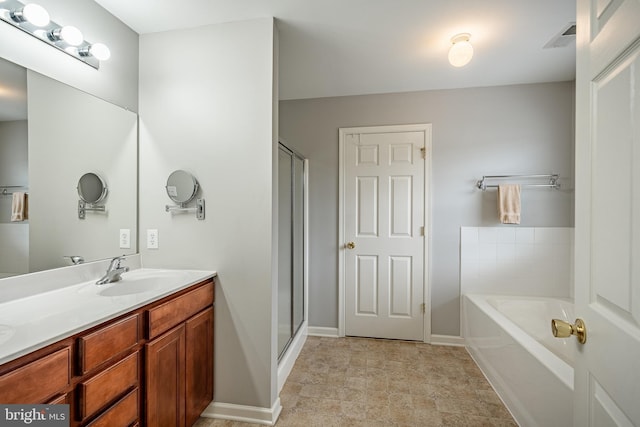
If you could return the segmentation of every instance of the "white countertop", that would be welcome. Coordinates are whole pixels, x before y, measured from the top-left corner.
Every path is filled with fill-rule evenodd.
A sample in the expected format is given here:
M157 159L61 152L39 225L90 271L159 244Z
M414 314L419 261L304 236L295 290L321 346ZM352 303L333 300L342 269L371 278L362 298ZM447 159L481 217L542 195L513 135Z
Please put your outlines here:
M71 281L70 284L10 299L1 293L4 286L0 288L0 365L41 348L169 295L206 279L217 276L215 271L136 268L122 275L122 281L99 286L95 284L97 278L79 283ZM37 275L36 279L40 281L48 279L45 271Z

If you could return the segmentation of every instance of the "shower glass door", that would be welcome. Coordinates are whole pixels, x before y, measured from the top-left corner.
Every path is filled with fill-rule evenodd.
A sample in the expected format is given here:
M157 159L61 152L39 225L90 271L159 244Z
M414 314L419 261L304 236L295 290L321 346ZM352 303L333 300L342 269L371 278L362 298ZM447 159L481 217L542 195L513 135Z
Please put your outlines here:
M304 210L305 180L304 159L293 151L280 144L279 151L279 223L278 254L279 258L278 299L278 353L280 358L305 320L304 306Z

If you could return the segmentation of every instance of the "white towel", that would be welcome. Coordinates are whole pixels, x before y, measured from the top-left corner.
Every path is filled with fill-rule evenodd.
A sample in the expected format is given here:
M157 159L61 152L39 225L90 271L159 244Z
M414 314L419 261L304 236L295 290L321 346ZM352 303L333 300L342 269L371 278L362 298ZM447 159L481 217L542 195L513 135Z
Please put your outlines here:
M520 224L521 210L520 189L520 185L514 184L498 185L498 209L500 222L504 224Z
M11 221L16 222L23 221L28 219L28 197L27 193L21 192L14 192L12 198L12 206Z

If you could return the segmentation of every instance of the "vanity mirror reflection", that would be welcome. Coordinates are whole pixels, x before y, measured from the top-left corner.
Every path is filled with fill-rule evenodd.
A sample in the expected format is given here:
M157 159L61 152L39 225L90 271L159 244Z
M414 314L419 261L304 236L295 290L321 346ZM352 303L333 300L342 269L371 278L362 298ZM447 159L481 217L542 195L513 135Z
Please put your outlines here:
M21 186L20 191L28 192L29 206L29 220L19 223L10 221L11 197L0 195L0 278L30 272L71 265L64 255L77 254L89 261L137 252L137 114L0 58L0 193L3 186ZM90 171L108 184L108 209L98 215L89 215L83 220L78 219L78 179ZM129 229L131 237L130 248L120 248L119 236L122 229ZM22 115L10 114L22 110ZM15 75L20 78L8 78Z
M77 189L80 200L78 202L78 219L85 219L87 211L93 212L91 211L105 212L106 208L105 206L99 204L106 198L108 191L107 184L101 176L92 172L83 174L78 182Z

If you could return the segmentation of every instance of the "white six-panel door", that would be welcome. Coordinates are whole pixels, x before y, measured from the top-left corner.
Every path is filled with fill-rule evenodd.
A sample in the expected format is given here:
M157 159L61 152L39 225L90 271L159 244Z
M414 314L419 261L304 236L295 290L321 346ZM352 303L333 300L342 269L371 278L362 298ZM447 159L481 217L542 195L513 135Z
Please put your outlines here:
M640 426L640 0L578 0L577 110L576 121L576 202L575 295L577 316L583 318L587 331L587 342L583 345L576 343L577 353L575 369L575 426Z
M425 272L425 163L427 139L430 133L427 125L341 129L342 177L343 189L341 206L343 223L340 250L343 261L345 335L415 340L424 340L424 316L423 312Z

